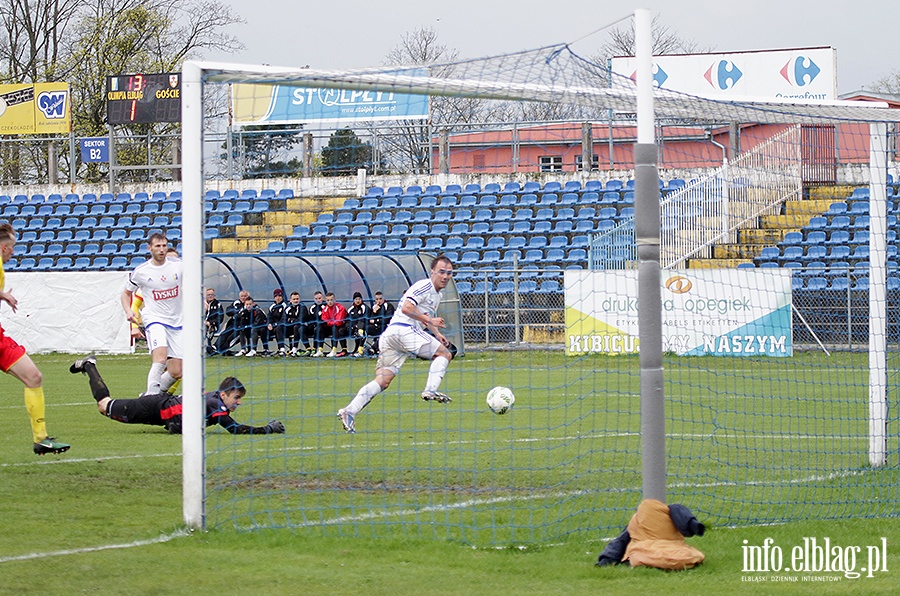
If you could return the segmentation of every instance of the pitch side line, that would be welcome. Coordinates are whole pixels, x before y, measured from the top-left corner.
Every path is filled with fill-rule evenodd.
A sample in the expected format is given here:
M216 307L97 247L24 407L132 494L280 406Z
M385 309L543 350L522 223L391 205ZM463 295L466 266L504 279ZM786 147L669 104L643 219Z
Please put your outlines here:
M105 545L39 553L33 553L22 555L4 557L0 557L0 563L48 558L49 557L62 556L126 548L139 547L168 542L176 538L189 536L192 533L186 529L182 529L167 535L162 535L158 538L145 540L135 541L130 543Z

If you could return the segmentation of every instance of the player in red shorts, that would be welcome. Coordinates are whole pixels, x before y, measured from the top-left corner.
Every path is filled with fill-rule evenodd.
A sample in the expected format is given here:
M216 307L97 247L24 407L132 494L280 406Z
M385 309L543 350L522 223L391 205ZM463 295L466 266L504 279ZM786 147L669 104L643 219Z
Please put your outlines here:
M24 400L30 419L32 429L35 454L60 453L67 451L71 445L59 442L48 436L44 416L45 410L44 395L42 387L42 374L27 354L25 348L8 336L0 325L0 369L21 381L24 385ZM17 239L15 231L9 223L2 223L0 227L0 277L0 303L5 302L16 312L18 301L10 292L5 290L5 276L2 264L8 262L12 256Z

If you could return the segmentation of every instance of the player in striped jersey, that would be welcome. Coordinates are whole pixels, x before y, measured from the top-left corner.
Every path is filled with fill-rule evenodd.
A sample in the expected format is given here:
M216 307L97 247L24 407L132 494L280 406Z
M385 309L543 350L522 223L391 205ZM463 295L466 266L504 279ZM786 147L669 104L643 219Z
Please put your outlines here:
M440 330L446 326L443 318L435 316L441 300L441 291L450 283L454 266L448 257L439 254L431 264L429 278L416 282L404 293L390 322L379 340L379 355L377 360L375 379L362 387L347 406L339 410L337 415L345 431L349 433L355 433L355 417L376 395L387 389L407 358L411 356L432 361L425 388L421 395L424 400L445 403L451 402L450 397L437 391L453 356L450 343Z

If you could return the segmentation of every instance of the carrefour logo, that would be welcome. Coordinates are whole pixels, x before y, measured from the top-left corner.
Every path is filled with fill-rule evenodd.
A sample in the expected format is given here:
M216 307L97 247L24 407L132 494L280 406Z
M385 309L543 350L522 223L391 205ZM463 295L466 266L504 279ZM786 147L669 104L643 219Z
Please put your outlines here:
M705 73L704 78L715 88L721 90L725 90L733 88L744 74L731 60L722 59L713 63Z
M779 72L784 79L790 84L794 86L801 87L812 83L822 70L810 58L801 55L788 61Z
M653 67L653 80L656 87L662 87L669 75L663 70L661 66L654 64ZM632 81L636 83L637 72L635 70L630 77Z
M37 98L37 106L47 119L60 119L65 118L66 110L67 92L63 91L46 91L40 93Z

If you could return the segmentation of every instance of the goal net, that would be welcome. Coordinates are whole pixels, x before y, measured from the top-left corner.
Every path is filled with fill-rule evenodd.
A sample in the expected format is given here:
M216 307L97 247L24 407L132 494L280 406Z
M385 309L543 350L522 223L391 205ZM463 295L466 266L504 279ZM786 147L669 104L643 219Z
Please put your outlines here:
M896 117L878 105L724 102L655 90L657 172L649 210L634 170L636 92L634 83L560 45L491 58L411 68L336 71L189 62L184 69L184 228L186 351L185 378L185 520L192 525L366 536L426 536L483 545L597 539L619 533L642 496L642 370L636 306L642 230L659 225L667 501L684 503L708 524L743 524L888 515L898 507L894 382L898 321ZM262 324L225 351L205 351L203 288L213 287L226 308L245 289L265 312L276 302L275 289L309 309L320 291L350 308L355 292L370 306L378 291L394 306L411 283L429 276L432 258L450 252L457 274L440 303L447 334L460 350L440 385L453 402L422 401L430 362L408 359L391 385L355 417L356 434L346 434L336 415L375 374L375 331L349 332L345 344L327 329L321 358L277 354L319 345L308 333L284 329L264 341ZM255 213L267 180L228 178L236 120L253 127L301 120L306 137L295 156L299 179L283 179ZM239 377L249 392L234 418L257 426L278 418L286 427L284 435L231 435L218 429L202 433L198 395L227 376ZM492 414L484 398L494 386L510 387L517 398L509 414ZM252 206L230 227L214 216L230 216L246 190ZM350 130L362 158L337 151ZM226 250L213 237L236 239ZM339 357L342 347L363 357Z

